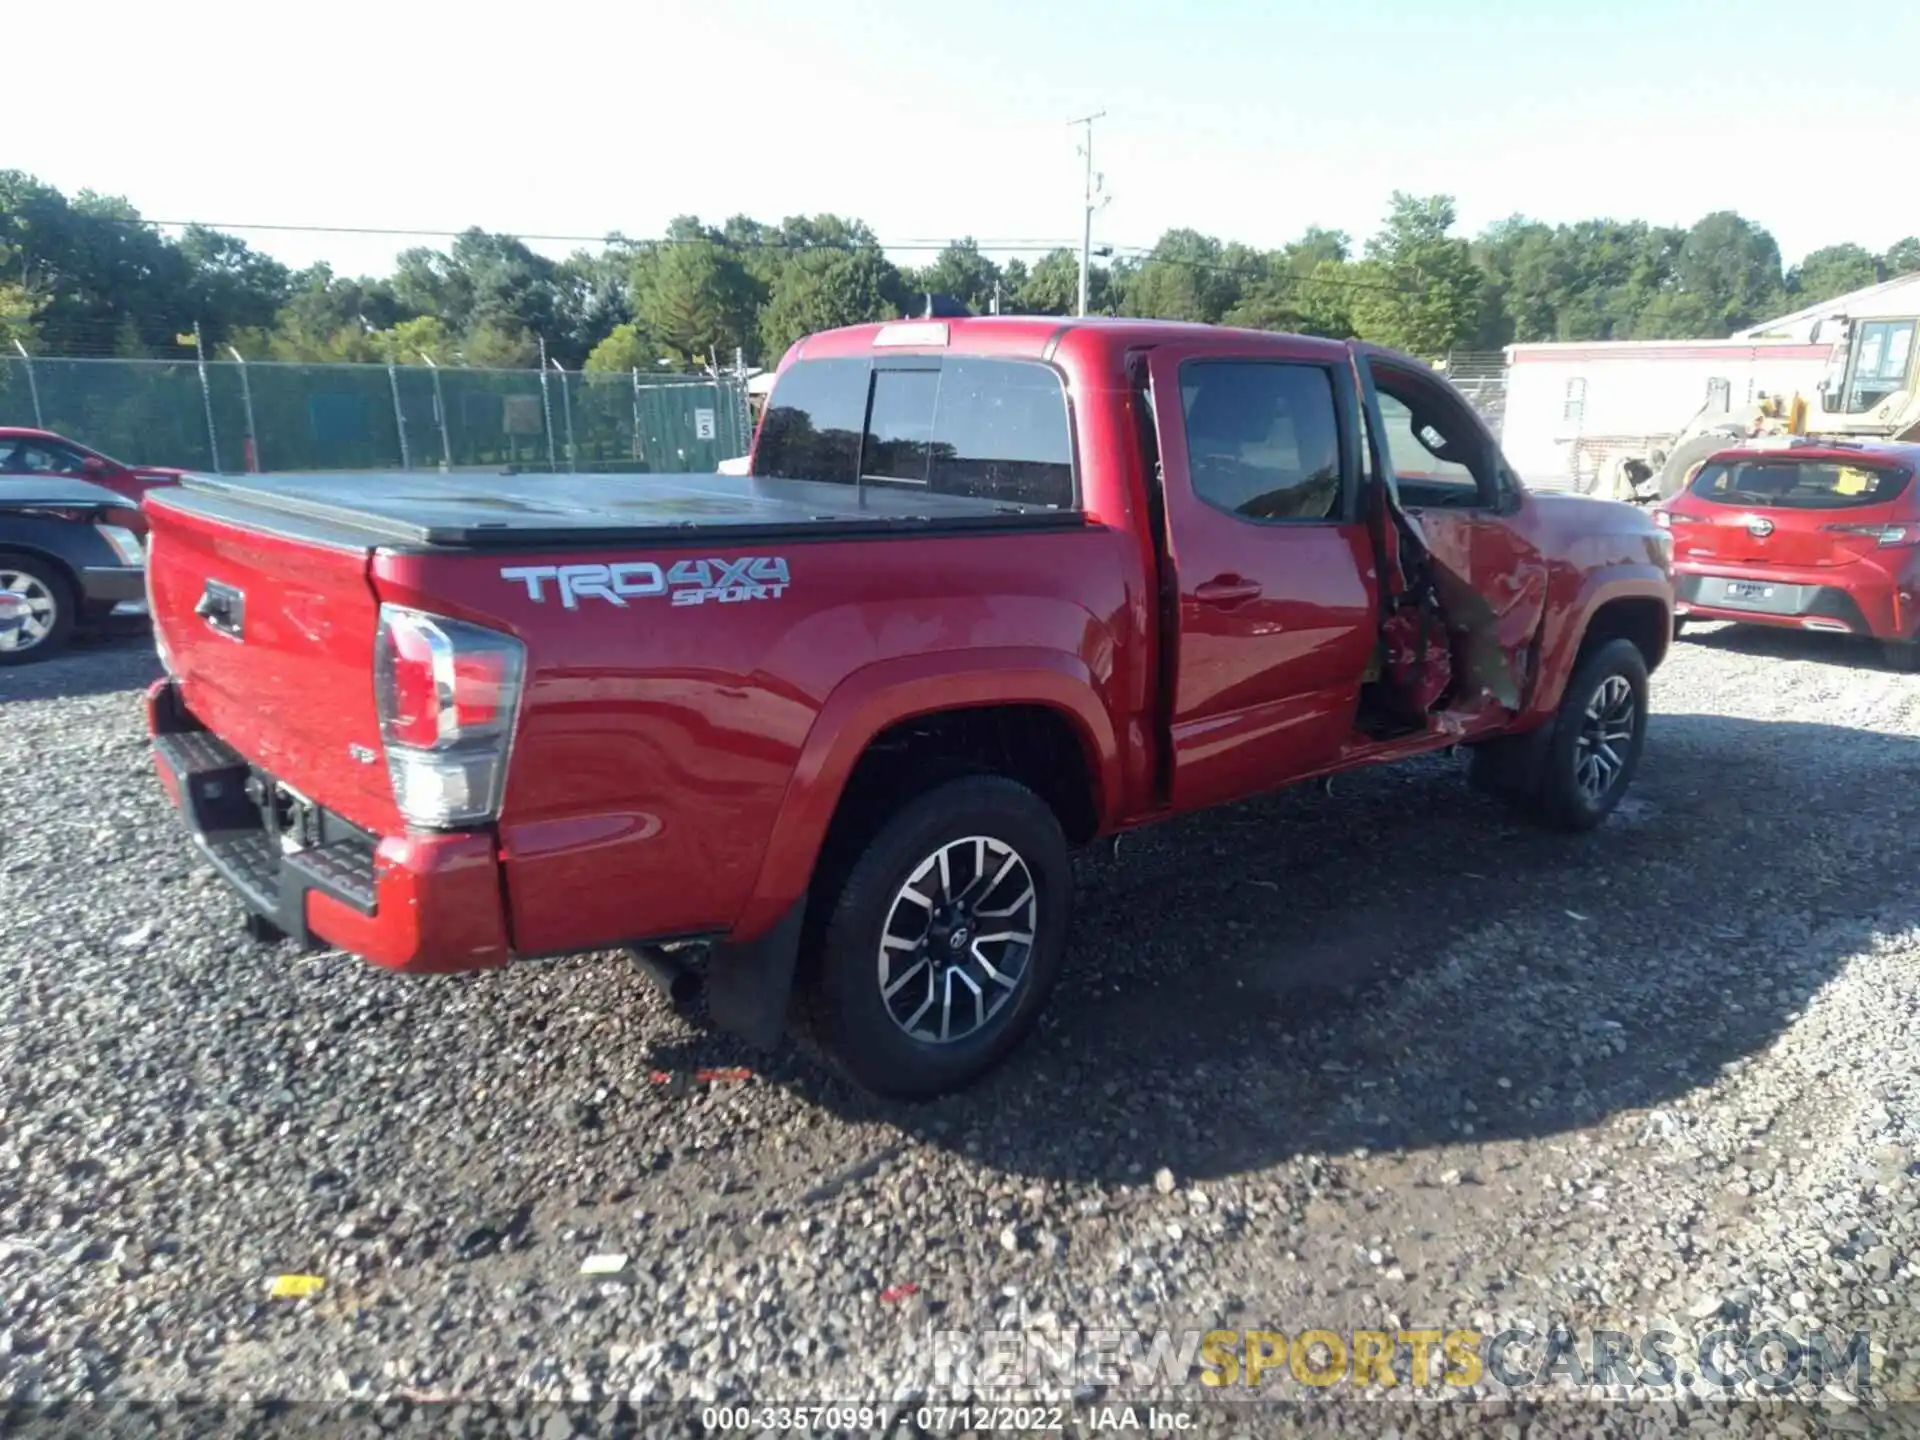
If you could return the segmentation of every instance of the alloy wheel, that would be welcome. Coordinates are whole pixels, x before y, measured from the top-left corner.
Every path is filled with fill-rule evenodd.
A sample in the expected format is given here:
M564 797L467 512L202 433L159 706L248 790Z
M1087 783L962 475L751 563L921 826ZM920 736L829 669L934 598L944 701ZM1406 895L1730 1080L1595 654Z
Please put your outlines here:
M0 569L0 595L7 597L8 607L17 617L18 624L0 628L0 651L21 652L36 648L52 631L59 617L58 602L52 591L39 577L23 571Z
M1031 961L1038 920L1038 892L1026 861L1012 846L988 836L972 836L948 842L922 861L896 893L883 927L877 958L877 979L885 1007L896 1025L915 1041L945 1045L981 1033L1020 991Z
M1583 798L1596 805L1617 782L1624 771L1637 720L1637 704L1632 685L1625 675L1613 674L1606 677L1597 688L1583 714L1574 753L1575 783Z

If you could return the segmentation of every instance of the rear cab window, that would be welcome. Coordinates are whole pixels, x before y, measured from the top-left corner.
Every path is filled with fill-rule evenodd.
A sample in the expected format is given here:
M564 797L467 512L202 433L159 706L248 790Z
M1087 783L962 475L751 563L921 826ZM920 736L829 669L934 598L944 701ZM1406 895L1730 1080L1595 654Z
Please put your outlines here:
M753 459L753 475L829 483L907 488L1034 508L1071 509L1078 503L1067 402L1061 379L1052 368L1037 361L950 355L798 360L782 374L771 393Z
M1688 493L1710 503L1753 508L1828 510L1882 505L1898 497L1908 486L1912 472L1899 466L1822 460L1763 459L1711 461L1700 469Z

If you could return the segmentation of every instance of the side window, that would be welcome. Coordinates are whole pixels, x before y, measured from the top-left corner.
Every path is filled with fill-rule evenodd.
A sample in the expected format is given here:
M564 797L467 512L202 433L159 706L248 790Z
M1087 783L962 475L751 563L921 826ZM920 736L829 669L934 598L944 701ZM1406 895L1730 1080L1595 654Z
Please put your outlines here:
M1342 515L1342 490L1339 427L1331 374L1318 366L1258 361L1193 361L1181 368L1182 409L1191 481L1197 498L1215 508L1253 520L1325 521Z
M1575 377L1566 382L1562 417L1563 422L1579 427L1584 421L1584 414L1586 394L1586 382L1584 377Z
M855 483L867 402L870 365L864 359L799 360L780 376L769 398L755 448L752 473L758 476Z
M80 457L66 448L35 441L22 440L16 445L11 463L7 467L10 473L51 474L79 473L81 469Z
M1497 497L1496 480L1490 469L1484 476L1476 472L1486 467L1483 441L1469 421L1465 404L1451 401L1437 390L1374 368L1374 376L1382 434L1374 438L1381 443L1394 472L1403 503L1411 507L1464 507L1491 506Z

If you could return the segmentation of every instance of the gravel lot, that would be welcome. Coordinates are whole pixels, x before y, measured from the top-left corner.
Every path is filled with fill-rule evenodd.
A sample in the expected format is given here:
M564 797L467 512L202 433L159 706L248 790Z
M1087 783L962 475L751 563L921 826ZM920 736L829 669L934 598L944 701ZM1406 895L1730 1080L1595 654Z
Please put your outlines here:
M633 968L603 955L441 980L394 977L345 956L251 947L225 890L193 855L151 774L136 695L156 666L143 640L104 642L0 677L0 1386L5 1396L567 1399L609 1409L624 1399L918 1402L966 1393L968 1371L943 1375L932 1331L1131 1330L1585 1327L1874 1332L1875 1390L1906 1406L1837 1408L1820 1423L1863 1432L1914 1429L1919 1394L1920 928L1920 678L1887 674L1843 643L1706 627L1691 633L1655 680L1657 716L1633 796L1603 832L1579 841L1539 835L1470 791L1444 756L1176 823L1082 859L1076 951L1041 1035L975 1092L916 1109L864 1100L786 1052L769 1062L673 1013ZM1354 1429L1771 1427L1820 1416L1641 1397L1630 1411L1552 1400L1442 1413L1279 1381L1273 1391L1315 1397L1314 1425ZM314 1299L268 1299L267 1279L291 1271L328 1279ZM612 1251L631 1257L619 1282L581 1276L585 1258ZM1203 1428L1253 1430L1245 1410L1215 1409ZM698 1070L746 1065L752 1077L697 1079ZM1075 1405L1137 1392L1127 1377Z

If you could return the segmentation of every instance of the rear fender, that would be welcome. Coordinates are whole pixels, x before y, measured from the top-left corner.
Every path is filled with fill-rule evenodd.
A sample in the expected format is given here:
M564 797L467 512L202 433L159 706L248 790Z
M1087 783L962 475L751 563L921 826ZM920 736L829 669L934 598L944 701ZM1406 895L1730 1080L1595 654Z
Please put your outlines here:
M1111 717L1089 667L1077 656L1043 649L1009 647L900 657L866 666L844 679L829 696L812 725L779 810L755 887L729 938L735 943L754 940L776 925L809 888L817 858L841 795L856 764L875 736L898 722L943 711L1000 705L1042 705L1058 711L1071 722L1083 748L1096 789L1095 804L1103 828L1111 822L1123 792L1121 754Z
M876 736L898 722L944 711L998 705L1043 705L1063 713L1074 727L1094 777L1096 809L1104 829L1120 802L1123 769L1112 722L1089 668L1076 656L1041 649L1006 648L901 657L873 664L850 675L831 693L811 728L778 813L754 891L733 930L713 948L708 969L708 1012L718 1025L765 1049L776 1045L785 1025L809 892L826 833L856 764Z

